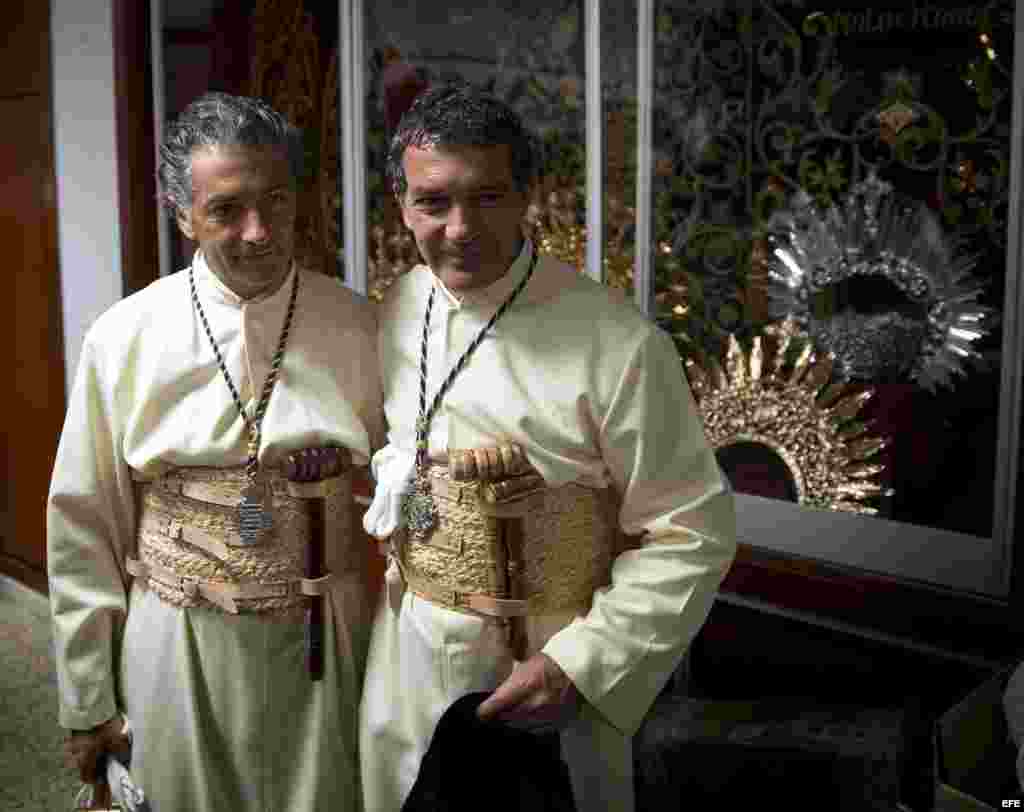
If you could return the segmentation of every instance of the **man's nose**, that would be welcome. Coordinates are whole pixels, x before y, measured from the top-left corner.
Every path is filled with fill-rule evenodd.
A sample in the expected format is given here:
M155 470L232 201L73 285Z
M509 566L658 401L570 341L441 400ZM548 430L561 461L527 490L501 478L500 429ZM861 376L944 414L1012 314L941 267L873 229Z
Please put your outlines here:
M478 234L479 218L479 212L475 206L463 204L451 206L448 214L447 227L448 238L454 241L463 242L473 239Z
M245 210L242 228L242 239L247 242L254 243L262 243L269 239L270 235L270 231L269 220L264 213L254 206Z

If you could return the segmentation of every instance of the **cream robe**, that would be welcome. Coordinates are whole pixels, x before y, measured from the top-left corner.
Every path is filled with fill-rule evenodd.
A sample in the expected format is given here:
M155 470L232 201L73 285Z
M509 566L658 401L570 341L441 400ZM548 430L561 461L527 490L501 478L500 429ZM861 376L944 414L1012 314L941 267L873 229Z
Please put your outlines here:
M325 677L314 684L305 670L302 622L169 606L125 574L125 556L134 549L135 519L132 475L153 479L172 466L234 466L246 463L247 433L190 298L187 272L178 272L121 301L98 319L86 336L57 457L48 504L48 558L62 726L83 730L124 711L134 724L133 774L159 812L359 810L356 718L370 619L365 582L339 581L325 600ZM324 274L293 271L277 293L245 303L218 281L198 253L194 262L198 295L234 382L252 415L278 343L295 273L301 273L297 303L283 364L262 425L261 465L276 465L292 450L326 443L349 447L357 464L364 464L382 431L374 317L370 305ZM327 564L337 568L339 548L328 543Z
M620 524L625 533L646 533L644 547L621 554L614 562L611 586L598 591L585 617L548 616L529 618L529 639L562 667L586 700L579 718L561 737L580 811L633 809L631 737L705 619L735 552L735 522L732 494L709 449L672 340L619 296L551 258L541 258L527 287L463 368L431 423L430 452L516 441L550 485L613 486L622 497ZM404 590L393 563L388 572L388 588L374 624L361 712L360 741L364 796L367 812L396 812L403 804L440 715L458 697L472 691L493 690L514 667L495 622L440 608ZM395 283L380 311L379 348L390 443L410 453L414 448L419 386L419 357L425 305L432 286L437 287L428 340L428 399L432 397L454 362L525 272L533 247L528 240L509 273L488 288L456 298L422 265Z

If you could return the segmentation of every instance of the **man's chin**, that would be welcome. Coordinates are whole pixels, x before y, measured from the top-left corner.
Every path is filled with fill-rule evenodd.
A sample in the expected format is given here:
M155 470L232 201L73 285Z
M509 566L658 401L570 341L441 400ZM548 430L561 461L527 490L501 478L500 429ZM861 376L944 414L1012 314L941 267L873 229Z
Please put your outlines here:
M274 262L266 262L246 261L238 264L232 269L231 278L227 283L230 288L243 297L248 298L269 293L276 289L287 275L291 265L282 263L278 260Z
M503 275L505 269L500 269L487 266L483 266L478 263L447 262L442 267L441 278L447 287L454 291L485 287L491 284Z
M266 254L239 258L234 264L236 271L243 273L257 274L261 273L273 275L274 271L283 265L282 255L277 252L273 252Z

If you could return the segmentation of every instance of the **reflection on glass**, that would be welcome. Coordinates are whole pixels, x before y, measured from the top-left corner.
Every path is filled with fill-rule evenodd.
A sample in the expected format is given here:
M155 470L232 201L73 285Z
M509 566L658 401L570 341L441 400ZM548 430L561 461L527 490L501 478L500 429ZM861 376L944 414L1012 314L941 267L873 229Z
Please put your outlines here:
M391 129L420 88L433 81L461 78L485 87L516 109L536 134L544 149L546 174L527 215L527 230L545 250L577 265L585 238L584 171L585 164L583 19L579 0L558 2L498 0L484 3L411 3L389 0L366 4L367 51L372 55L367 99L368 143L369 295L378 299L389 284L419 260L415 245L404 228L395 202L385 183L385 153Z
M847 379L871 394L858 418L886 443L870 461L882 485L869 501L884 517L983 536L990 536L999 395L999 324L987 315L1002 312L1008 211L1014 3L1005 0L976 4L939 0L927 3L769 0L662 0L656 4L654 172L654 241L670 249L655 262L657 314L686 356L705 368L725 360L732 339L745 349L788 314L789 328L812 342L814 355L831 361L830 385ZM920 222L902 231L894 215L872 235L866 208L859 218L844 216L844 201L872 178L885 185ZM773 225L784 215L792 226L819 232L785 260ZM845 264L830 284L805 285L792 266L810 275ZM918 290L922 268L929 291Z

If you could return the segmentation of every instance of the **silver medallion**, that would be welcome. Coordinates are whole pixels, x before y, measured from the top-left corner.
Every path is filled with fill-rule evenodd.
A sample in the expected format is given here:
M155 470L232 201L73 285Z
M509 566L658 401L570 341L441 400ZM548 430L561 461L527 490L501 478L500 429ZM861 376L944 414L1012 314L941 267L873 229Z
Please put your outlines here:
M437 509L431 494L430 483L422 476L417 476L411 491L405 496L402 507L402 513L410 538L415 541L422 541L427 539L438 523L438 516Z
M270 496L267 484L256 479L246 484L242 492L242 498L238 508L241 540L244 545L255 545L259 543L263 534L272 528L272 519L270 511Z

